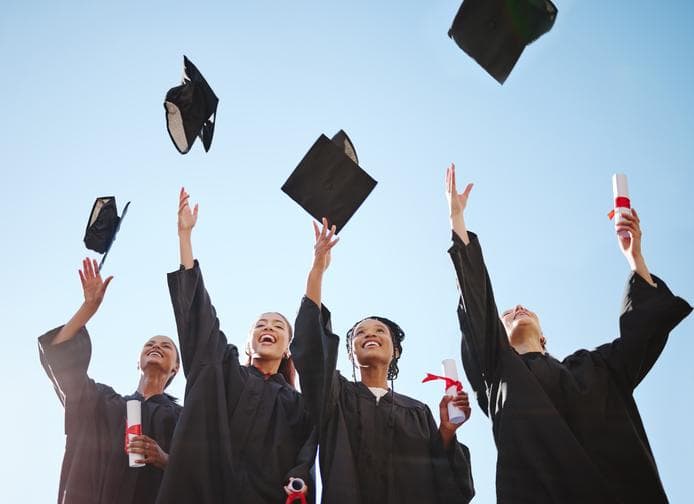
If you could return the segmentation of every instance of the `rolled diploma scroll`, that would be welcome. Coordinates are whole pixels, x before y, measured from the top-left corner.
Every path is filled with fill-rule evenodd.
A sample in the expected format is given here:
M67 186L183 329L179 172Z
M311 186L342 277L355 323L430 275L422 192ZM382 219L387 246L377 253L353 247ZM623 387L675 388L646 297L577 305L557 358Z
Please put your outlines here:
M126 402L127 416L127 421L126 430L129 443L134 435L141 435L141 404L139 400L129 400ZM130 467L142 467L146 464L141 463L137 463L134 461L143 459L143 454L132 453L128 453Z
M458 376L456 364L454 359L446 359L442 361L444 376L454 381L458 381ZM449 419L452 423L459 424L463 423L465 421L466 417L464 412L452 403L448 403L448 409ZM457 387L454 385L447 388L445 393L449 396L457 396Z
M621 218L622 214L626 214L631 215L631 210L629 206L618 206L621 198L626 198L627 205L629 205L629 194L626 174L613 174L612 181L613 193L615 204L614 213L615 211L615 223L618 224ZM628 231L621 231L617 234L622 237L628 237L629 235Z

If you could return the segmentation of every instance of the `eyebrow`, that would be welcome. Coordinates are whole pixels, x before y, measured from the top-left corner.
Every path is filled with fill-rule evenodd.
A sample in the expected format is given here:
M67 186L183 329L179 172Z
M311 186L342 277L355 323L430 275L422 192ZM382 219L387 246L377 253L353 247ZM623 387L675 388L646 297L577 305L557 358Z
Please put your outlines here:
M285 324L285 322L283 320L279 319L271 319L271 320L264 318L260 318L256 323L256 324L262 322L267 322L275 324L280 324L284 326Z

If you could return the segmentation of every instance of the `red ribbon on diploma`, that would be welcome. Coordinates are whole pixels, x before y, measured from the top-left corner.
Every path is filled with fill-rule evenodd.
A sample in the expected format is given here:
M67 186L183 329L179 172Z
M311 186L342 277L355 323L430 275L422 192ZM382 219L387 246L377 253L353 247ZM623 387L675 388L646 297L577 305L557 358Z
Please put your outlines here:
M285 504L290 504L296 502L294 501L298 501L302 504L307 504L306 497L305 499L305 494L302 492L293 492L288 495L288 496L285 502Z
M124 448L127 454L128 439L128 434L138 435L138 436L142 434L141 424L133 424L135 425L127 426L126 424L125 437L125 443Z
M444 376L434 375L428 372L426 376L422 381L422 383L429 382L427 381L441 380L445 381L445 385L446 389L451 388L449 387L455 386L457 391L459 392L463 390L462 382Z
M615 202L614 207L615 209L620 208L626 208L630 209L631 208L630 203L630 199L627 197L620 196L615 198ZM612 220L614 216L615 212L614 208L608 214L609 219Z

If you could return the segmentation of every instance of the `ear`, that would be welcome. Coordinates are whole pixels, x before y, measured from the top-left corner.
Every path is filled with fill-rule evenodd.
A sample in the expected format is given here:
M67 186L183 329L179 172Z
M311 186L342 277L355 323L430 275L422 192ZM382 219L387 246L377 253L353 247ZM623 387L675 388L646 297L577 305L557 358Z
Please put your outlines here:
M546 350L546 338L541 333L540 339L540 343L542 347L543 350Z

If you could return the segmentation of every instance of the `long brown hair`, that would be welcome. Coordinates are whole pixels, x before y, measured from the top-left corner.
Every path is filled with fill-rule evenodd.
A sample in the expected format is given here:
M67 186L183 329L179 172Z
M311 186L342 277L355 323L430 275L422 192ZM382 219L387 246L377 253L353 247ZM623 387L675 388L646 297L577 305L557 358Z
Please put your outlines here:
M281 374L287 382L292 388L296 389L295 381L296 379L296 369L292 357L288 354L281 359L277 374ZM266 312L269 313L275 313L283 319L287 326L289 336L288 343L291 342L293 335L293 330L292 326L286 317L281 312ZM252 361L251 357L249 344L246 344L246 350L247 360L245 364L248 366L252 365Z

